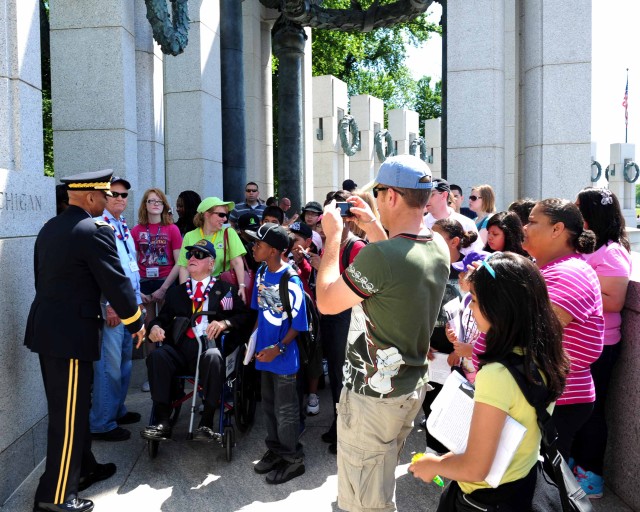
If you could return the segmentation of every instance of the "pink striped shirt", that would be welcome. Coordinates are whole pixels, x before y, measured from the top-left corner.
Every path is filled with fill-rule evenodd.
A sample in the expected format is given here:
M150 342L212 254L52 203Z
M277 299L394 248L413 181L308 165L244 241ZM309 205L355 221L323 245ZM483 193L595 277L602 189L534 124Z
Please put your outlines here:
M570 370L564 392L556 402L556 406L595 402L595 390L589 366L598 359L603 349L604 325L600 283L595 272L577 253L554 260L541 268L539 268L546 282L551 302L571 315L574 319L563 329L563 345L570 359Z

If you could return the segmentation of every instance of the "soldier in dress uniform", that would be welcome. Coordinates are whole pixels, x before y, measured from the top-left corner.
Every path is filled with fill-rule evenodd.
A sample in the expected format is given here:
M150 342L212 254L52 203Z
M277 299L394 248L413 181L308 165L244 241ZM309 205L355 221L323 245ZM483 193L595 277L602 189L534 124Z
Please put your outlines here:
M49 422L46 466L35 495L34 511L88 512L94 509L92 501L78 498L77 493L94 483L112 476L116 470L115 464L98 464L91 451L91 437L89 431L89 415L94 361L100 358L101 329L105 318L99 300L102 293L140 344L145 334L141 312L137 304L130 280L124 274L116 248L113 230L106 222L92 219L103 212L110 189L111 169L72 176L60 180L68 186L69 207L61 214L47 222L38 234L34 252L34 264L36 295L29 313L24 344L39 357L48 405Z

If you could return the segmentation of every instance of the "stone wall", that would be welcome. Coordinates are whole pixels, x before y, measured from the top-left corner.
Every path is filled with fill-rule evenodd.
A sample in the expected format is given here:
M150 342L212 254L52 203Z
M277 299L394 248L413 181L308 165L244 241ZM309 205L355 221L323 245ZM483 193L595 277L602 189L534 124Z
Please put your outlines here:
M0 425L0 505L45 457L47 416L46 404L37 356L23 347L24 332L29 306L34 294L33 263L33 247L37 233L45 221L55 214L54 180L43 176L42 119L39 4L38 0L1 0L0 5L0 136L0 269L0 288L2 294L0 308Z
M640 490L637 485L638 481L637 465L640 458L640 422L639 418L640 402L640 253L634 253L634 275L628 289L627 298L623 312L623 333L620 357L614 371L608 403L609 440L607 450L605 466L605 483L628 505L634 510L640 510Z

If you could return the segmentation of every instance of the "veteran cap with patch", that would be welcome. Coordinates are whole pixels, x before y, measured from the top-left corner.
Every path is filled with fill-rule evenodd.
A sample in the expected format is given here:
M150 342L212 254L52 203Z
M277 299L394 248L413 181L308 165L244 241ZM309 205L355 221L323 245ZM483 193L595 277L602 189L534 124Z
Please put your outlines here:
M193 245L185 247L188 252L199 251L205 252L215 259L216 257L216 252L213 244L209 241L205 239L201 239Z

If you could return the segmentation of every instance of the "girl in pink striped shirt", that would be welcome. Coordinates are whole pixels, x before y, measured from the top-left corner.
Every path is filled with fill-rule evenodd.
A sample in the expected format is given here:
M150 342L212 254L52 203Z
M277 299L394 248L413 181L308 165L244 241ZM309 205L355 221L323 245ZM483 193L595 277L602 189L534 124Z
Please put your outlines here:
M603 495L604 482L603 478L604 460L608 434L605 413L606 399L613 367L618 358L621 338L621 311L624 306L631 269L630 245L625 230L625 223L617 197L610 190L603 188L586 188L579 193L576 202L585 220L585 225L596 234L596 251L584 258L595 271L601 284L605 328L603 353L591 367L596 393L593 413L576 435L572 449L572 456L575 460L577 480L590 498L599 498Z
M585 262L580 253L587 254L593 252L595 244L595 236L593 232L584 229L584 221L578 208L567 200L547 199L537 203L531 212L528 224L524 227L525 237L523 247L534 258L545 280L553 307L563 327L563 346L569 357L571 364L564 392L557 401L553 415L559 435L558 448L562 455L568 460L575 434L588 419L592 412L595 399L595 389L589 366L596 361L602 352L604 329L603 311L600 285L595 271Z

